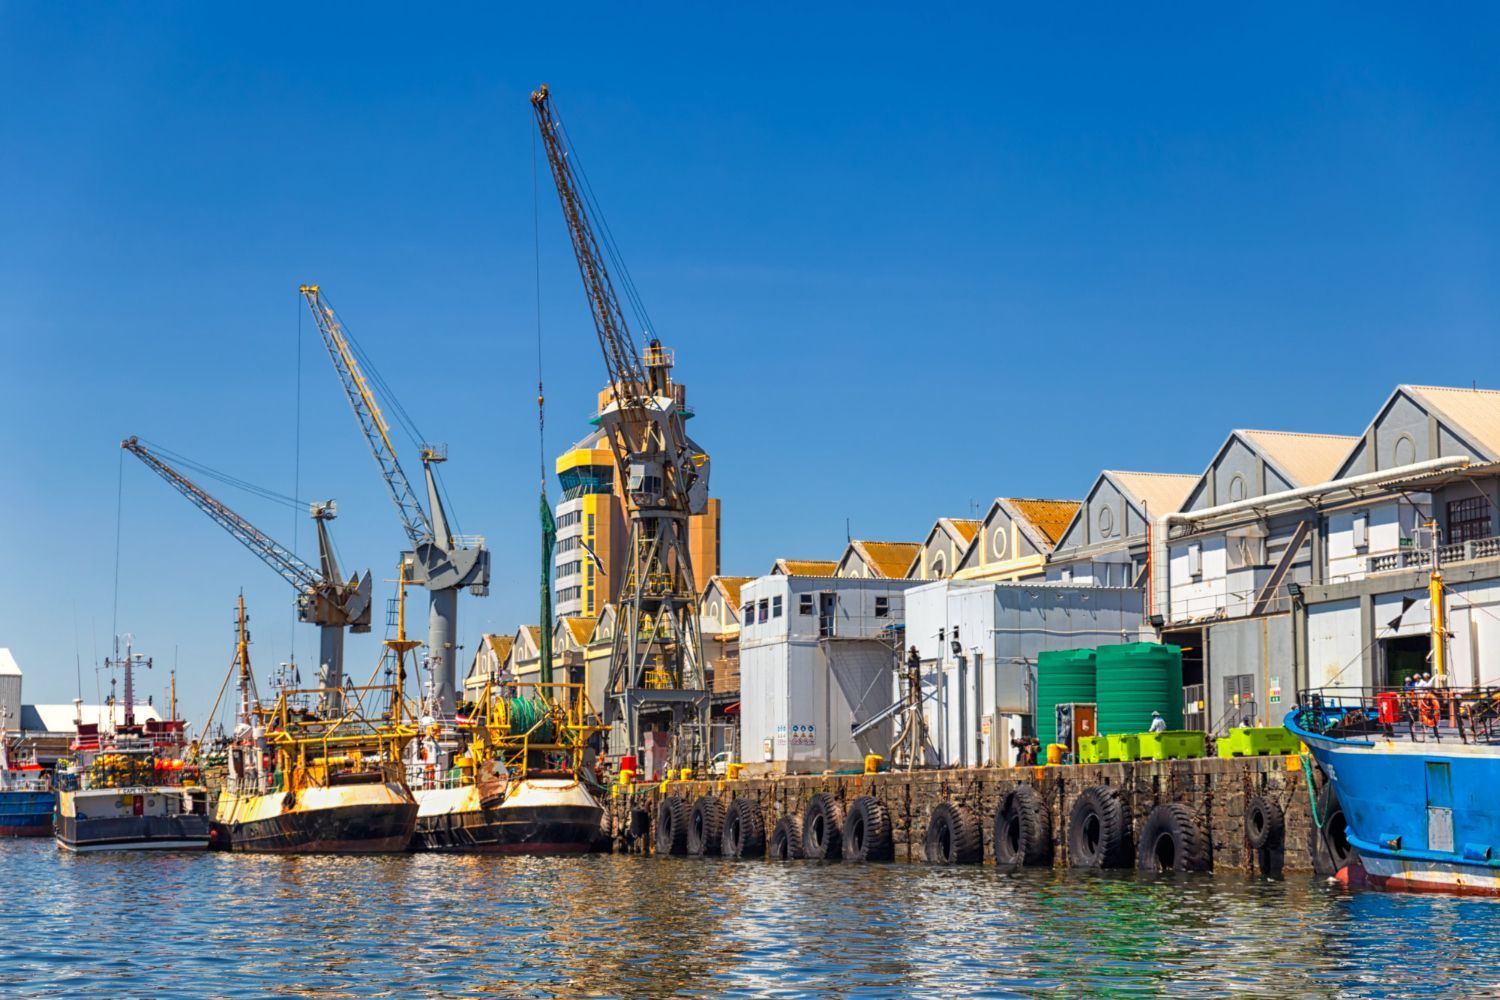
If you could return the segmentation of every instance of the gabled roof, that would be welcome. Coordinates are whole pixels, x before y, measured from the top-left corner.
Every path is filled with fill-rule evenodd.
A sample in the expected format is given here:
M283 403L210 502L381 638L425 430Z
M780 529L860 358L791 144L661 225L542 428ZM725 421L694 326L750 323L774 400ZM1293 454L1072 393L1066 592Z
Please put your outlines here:
M817 577L833 577L838 565L838 560L809 560L787 559L782 558L775 561L771 573L792 576Z
M1012 498L1001 498L1018 514L1041 534L1048 544L1042 548L1051 548L1059 541L1081 505L1080 501L1066 500Z
M614 623L616 616L616 609L614 604L604 604L597 618L593 620L588 639L588 645L609 640L601 633Z
M566 626L568 634L576 644L581 647L587 645L594 626L595 619L591 617L579 616L566 616L560 619L560 624Z
M0 676L21 676L22 672L10 649L6 648L0 647Z
M731 607L737 609L740 604L740 590L744 584L755 578L740 576L715 576L709 579L708 585L705 589L705 596L708 589L717 586L723 591Z
M939 532L945 533L956 546L960 560L977 534L982 522L977 520L940 517L935 522L914 553L906 569L902 575L907 578L911 578L922 558L922 552Z
M1108 476L1139 505L1143 505L1149 517L1154 519L1165 514L1179 512L1192 488L1200 479L1198 475L1132 472L1105 469L1104 475Z
M1360 438L1352 436L1255 430L1246 429L1234 431L1253 446L1294 488L1314 485L1331 480Z
M103 724L105 719L112 719L114 726L124 725L124 705L118 702L112 706L60 704L44 704L24 705L20 707L19 728L26 732L71 733L75 732L75 721L80 717L85 724ZM154 707L144 704L138 704L133 707L137 723L161 720L161 715Z
M1487 450L1489 455L1471 457L1475 458L1500 459L1500 391L1488 389L1403 385L1397 389L1403 389L1443 416L1472 443Z
M494 656L497 663L504 663L511 651L514 641L514 636L510 635L490 634L485 634L483 638Z
M921 547L921 543L913 542L886 542L859 540L852 540L849 544L849 548L840 560L840 565L847 557L849 550L853 550L869 568L883 577L894 579L904 578L907 569Z

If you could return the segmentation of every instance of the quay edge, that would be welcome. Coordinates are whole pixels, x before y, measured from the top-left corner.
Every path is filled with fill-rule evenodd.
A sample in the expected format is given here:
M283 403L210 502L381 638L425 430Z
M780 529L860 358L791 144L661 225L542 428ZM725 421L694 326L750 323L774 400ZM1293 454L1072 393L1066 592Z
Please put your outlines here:
M655 813L663 795L679 795L689 807L702 795L712 794L725 804L742 796L755 800L763 811L767 834L783 815L802 815L813 796L827 792L846 807L861 795L874 795L888 808L891 819L896 861L923 862L923 838L933 811L944 801L968 807L977 817L983 833L983 863L994 863L993 824L996 807L1009 791L1024 784L1038 790L1050 812L1053 865L1068 866L1068 815L1078 797L1088 788L1104 784L1118 790L1127 804L1133 841L1149 814L1158 803L1185 804L1209 842L1211 871L1258 873L1263 858L1248 840L1244 819L1247 804L1258 796L1280 807L1285 824L1279 871L1290 874L1313 872L1309 843L1314 824L1301 757L1275 756L1124 762L1069 766L950 769L873 774L791 775L721 780L672 781L663 792L660 784L620 788L607 800L609 830L615 851L654 853ZM643 834L631 835L633 818L637 832L648 823Z

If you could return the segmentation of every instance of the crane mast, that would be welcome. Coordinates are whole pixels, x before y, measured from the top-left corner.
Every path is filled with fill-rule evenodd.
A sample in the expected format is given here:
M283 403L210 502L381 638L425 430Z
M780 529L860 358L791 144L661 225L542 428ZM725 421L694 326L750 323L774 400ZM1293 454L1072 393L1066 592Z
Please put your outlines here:
M343 636L345 628L357 633L370 632L372 580L369 572L343 582L326 523L336 517L337 509L334 502L312 504L309 511L317 526L321 568L310 565L186 477L132 435L121 445L266 563L297 590L298 620L320 626L320 666L326 675L325 687L337 691L343 685ZM339 712L339 705L329 706Z
M425 508L402 469L390 437L390 429L368 378L360 367L353 346L339 318L318 285L302 285L300 291L306 301L336 373L393 501L412 550L402 558L412 568L408 580L429 590L430 605L427 659L434 682L433 715L447 721L455 716L457 679L457 595L465 586L478 597L488 593L489 555L481 536L462 537L452 534L435 475L435 466L447 460L446 448L425 444L420 447L428 502Z
M624 752L641 752L644 725L666 721L676 737L674 755L679 763L701 763L707 748L708 699L697 611L698 593L690 555L689 518L707 509L708 457L686 436L681 392L671 379L674 356L655 339L649 339L644 357L638 353L599 242L562 124L544 84L530 98L593 319L610 386L598 416L624 481L624 492L630 519L629 563L620 593L605 704L605 722L624 721Z

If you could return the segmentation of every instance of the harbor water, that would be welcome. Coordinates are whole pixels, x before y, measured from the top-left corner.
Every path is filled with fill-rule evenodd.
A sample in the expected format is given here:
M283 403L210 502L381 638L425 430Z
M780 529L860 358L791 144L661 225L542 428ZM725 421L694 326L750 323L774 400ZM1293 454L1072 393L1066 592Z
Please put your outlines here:
M744 862L618 855L538 859L476 856L304 857L118 853L66 856L49 841L0 843L8 892L1 918L0 995L8 997L527 997L806 996L829 997L1185 996L1474 996L1500 993L1500 903L1491 900L1346 891L1302 876L1274 882L1224 874L1154 878L1125 874L888 865Z

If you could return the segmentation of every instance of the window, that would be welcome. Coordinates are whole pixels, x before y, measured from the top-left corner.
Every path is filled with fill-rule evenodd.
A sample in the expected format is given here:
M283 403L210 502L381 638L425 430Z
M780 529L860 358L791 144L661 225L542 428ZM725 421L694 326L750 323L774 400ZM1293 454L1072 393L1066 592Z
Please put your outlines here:
M743 624L753 624L755 620L753 602L746 602L741 609L741 620Z
M591 539L595 533L595 527L596 515L592 514L587 515L586 533Z
M889 597L883 596L877 596L875 599L875 616L879 618L889 617Z
M587 581L588 585L593 586L595 583L595 565L591 560L587 565Z
M813 595L809 594L802 594L799 598L799 614L809 616L814 613L814 602Z
M1355 550L1368 548L1368 536L1369 516L1368 512L1361 512L1354 515L1352 523L1352 543Z
M766 623L768 620L768 611L769 603L768 599L763 598L759 600L758 609L758 616L757 623Z
M940 579L944 577L945 573L945 561L942 555L940 554L933 559L931 566L931 574L933 578Z
M1447 543L1456 544L1488 537L1491 529L1491 517L1486 497L1475 496L1449 501L1447 505Z
M781 618L783 614L783 597L779 595L772 597L772 618Z

